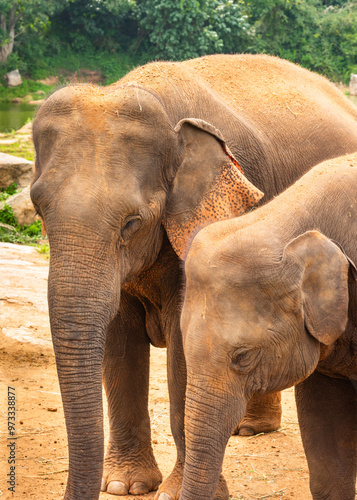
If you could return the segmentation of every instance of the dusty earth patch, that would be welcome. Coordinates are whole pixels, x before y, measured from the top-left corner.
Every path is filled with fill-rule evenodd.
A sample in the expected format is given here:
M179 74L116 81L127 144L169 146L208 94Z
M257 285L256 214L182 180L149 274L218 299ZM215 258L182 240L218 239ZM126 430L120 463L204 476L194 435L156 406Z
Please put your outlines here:
M34 248L16 245L0 243L0 497L6 499L60 500L64 493L68 467L67 458L67 440L49 328L46 295L48 263ZM308 486L308 472L298 429L293 390L289 389L283 393L283 419L281 429L275 433L248 438L232 437L227 448L223 471L228 482L232 499L241 500L280 498L306 500L311 498ZM166 359L165 350L152 348L151 365L150 408L154 453L165 478L175 463L175 449L169 426L169 407L166 380ZM8 387L15 387L16 399L15 493L8 491L10 467L8 461L11 451L8 444L15 441L8 435L7 420L7 399ZM148 495L120 497L128 500L136 498L153 500L154 492ZM101 493L100 500L114 500L114 496ZM106 437L108 437L108 424L106 420Z

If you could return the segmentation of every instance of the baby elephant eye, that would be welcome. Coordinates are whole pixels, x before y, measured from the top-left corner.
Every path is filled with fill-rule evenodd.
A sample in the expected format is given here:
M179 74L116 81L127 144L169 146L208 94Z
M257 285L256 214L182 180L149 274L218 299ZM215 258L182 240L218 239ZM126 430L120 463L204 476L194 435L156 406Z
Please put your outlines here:
M128 216L125 220L123 225L121 229L121 241L124 242L128 240L140 227L142 222L142 219L140 215L136 215L132 216Z
M246 374L253 370L256 367L260 360L262 355L261 349L254 347L238 347L231 355L231 369L239 374Z

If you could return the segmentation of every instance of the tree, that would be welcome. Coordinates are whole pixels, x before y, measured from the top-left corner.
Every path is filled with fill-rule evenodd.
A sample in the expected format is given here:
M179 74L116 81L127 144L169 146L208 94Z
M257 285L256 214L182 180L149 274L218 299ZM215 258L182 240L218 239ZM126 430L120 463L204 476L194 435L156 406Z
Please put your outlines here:
M357 0L349 2L341 2L340 6L336 0L334 6L330 6L322 11L320 17L320 30L319 37L316 38L316 45L315 52L319 57L315 58L313 68L317 71L325 74L331 78L339 78L347 82L350 78L350 74L357 72Z
M67 1L65 0L0 0L0 62L5 63L12 52L14 47L15 39L29 29L37 30L44 27L49 21L49 16L51 15Z
M239 39L247 27L246 18L242 13L240 4L232 0L138 0L136 14L141 29L151 44L154 57L175 60L181 60L207 54L224 51L226 43L228 52L234 44L238 48L234 51L239 51Z
M281 57L323 74L334 80L338 79L347 81L351 72L357 72L357 0L348 1L338 0L244 0L245 11L252 26L249 32L248 43L245 48L249 52L262 52Z
M251 38L246 50L253 52L263 52L289 59L295 62L303 63L303 58L308 58L311 50L313 50L314 38L319 29L318 18L318 14L319 0L249 0L245 2L248 15L253 27L250 33Z
M114 52L120 48L125 48L137 37L137 23L133 14L136 4L134 0L69 0L65 8L51 18L51 26L52 32L56 34L61 41L67 43L71 51L77 51L81 52L93 49L99 49ZM64 25L67 29L63 30Z

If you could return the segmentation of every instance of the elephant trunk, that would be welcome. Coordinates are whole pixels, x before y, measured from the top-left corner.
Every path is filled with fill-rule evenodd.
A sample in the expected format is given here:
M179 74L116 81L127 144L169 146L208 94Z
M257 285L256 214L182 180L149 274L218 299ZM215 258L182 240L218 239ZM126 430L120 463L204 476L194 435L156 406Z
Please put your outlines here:
M48 292L51 329L67 430L69 451L69 474L65 499L72 500L83 498L87 500L95 500L99 497L104 451L102 393L102 365L107 325L118 309L120 288L116 283L114 267L106 256L105 260L99 256L109 254L102 249L79 244L69 245L65 248L59 248L51 244L51 257Z
M239 398L226 389L226 383L213 379L204 383L202 379L197 383L189 380L186 392L185 422L186 444L186 457L182 490L180 500L209 500L214 499L220 477L225 450L228 441L237 422L243 418L246 407L246 401L244 397Z

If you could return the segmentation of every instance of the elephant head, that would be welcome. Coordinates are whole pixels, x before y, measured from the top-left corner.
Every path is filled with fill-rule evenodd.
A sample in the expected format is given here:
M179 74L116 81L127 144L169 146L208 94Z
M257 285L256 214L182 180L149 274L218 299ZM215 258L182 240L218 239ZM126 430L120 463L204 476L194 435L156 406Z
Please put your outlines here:
M231 221L212 225L201 232L194 240L185 265L187 285L181 323L188 374L185 418L186 440L186 460L181 500L214 498L220 474L225 448L238 416L243 417L247 403L252 395L279 391L296 384L310 375L315 369L320 359L345 330L348 317L348 276L349 262L341 250L329 239L317 231L309 231L290 241L282 251L271 233L261 240L252 228L232 235L228 227ZM223 225L220 236L216 228Z
M220 132L206 122L188 118L172 124L159 98L149 91L133 85L103 89L85 85L63 88L49 97L38 112L33 126L36 151L36 169L31 188L32 200L46 227L51 249L51 255L48 290L51 328L68 434L70 462L66 498L98 498L103 460L102 397L102 362L106 330L110 321L118 311L121 286L153 263L159 254L165 230L178 256L184 257L196 231L212 221L238 215L257 202L263 195L241 173Z

